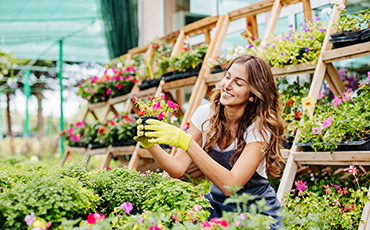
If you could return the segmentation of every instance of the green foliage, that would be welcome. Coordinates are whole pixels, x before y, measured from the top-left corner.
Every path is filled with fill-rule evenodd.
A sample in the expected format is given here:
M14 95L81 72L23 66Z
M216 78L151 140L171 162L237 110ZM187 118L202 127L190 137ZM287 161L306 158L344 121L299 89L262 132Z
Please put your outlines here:
M205 44L201 44L193 48L188 49L190 48L185 47L182 52L178 53L178 54L171 57L169 61L170 65L170 67L173 67L173 69L182 72L198 67L203 61L207 51L208 47L209 46Z
M2 201L0 204L0 224L6 229L10 227L13 229L27 229L25 224L24 217L32 211L36 214L35 215L40 217L55 224L60 223L62 218L75 218L79 215L85 214L90 210L94 210L100 198L90 190L82 187L78 180L70 178L61 179L56 177L47 176L27 183L17 183L11 188L0 194L0 200Z
M369 199L367 195L368 189L364 187L357 189L349 188L347 192L343 192L343 188L335 188L329 185L327 192L323 195L315 192L303 191L300 196L298 196L291 194L286 202L287 206L283 208L283 220L285 225L290 227L284 229L358 229L362 212L365 204Z
M315 108L315 112L311 120L305 113L304 118L305 122L300 128L302 130L299 137L299 142L306 143L310 142L312 147L316 150L321 149L328 150L332 153L337 147L337 142L358 140L364 138L368 135L370 128L370 88L368 85L364 85L357 90L357 95L351 95L353 94L350 90L344 93L340 96L335 96L335 97L331 104L327 104L318 102ZM347 111L344 114L343 111Z
M326 28L320 18L316 18L311 21L307 21L296 31L291 29L287 32L282 35L279 35L270 39L268 42L268 44L260 49L255 50L255 55L260 57L267 61L272 67L282 67L286 65L291 65L303 63L312 63L316 62L319 56L321 51L321 47L326 33Z

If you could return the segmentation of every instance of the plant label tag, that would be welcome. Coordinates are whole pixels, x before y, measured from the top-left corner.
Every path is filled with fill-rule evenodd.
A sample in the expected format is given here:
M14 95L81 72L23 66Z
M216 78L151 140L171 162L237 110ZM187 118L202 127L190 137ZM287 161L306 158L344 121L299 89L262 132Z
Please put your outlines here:
M312 96L308 96L310 97L306 97L302 98L302 103L304 110L308 109L308 113L310 120L312 120L313 112L314 105L314 101Z

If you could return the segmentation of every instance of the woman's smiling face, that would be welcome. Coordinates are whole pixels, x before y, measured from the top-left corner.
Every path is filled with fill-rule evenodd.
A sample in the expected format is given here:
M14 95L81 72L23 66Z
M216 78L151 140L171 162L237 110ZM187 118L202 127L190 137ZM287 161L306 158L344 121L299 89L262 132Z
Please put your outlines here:
M221 95L220 102L225 106L240 106L245 107L249 101L253 101L253 97L250 97L250 90L248 82L248 76L246 67L242 64L234 63L228 70L221 82Z

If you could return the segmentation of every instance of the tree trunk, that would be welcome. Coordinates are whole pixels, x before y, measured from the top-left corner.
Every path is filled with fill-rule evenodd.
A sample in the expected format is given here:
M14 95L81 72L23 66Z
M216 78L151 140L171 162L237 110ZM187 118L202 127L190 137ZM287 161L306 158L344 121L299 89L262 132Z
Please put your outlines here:
M8 134L10 137L14 137L13 136L11 125L11 121L10 108L10 94L8 93L6 94L7 100L7 105L6 112L8 127Z
M37 97L38 103L38 134L38 138L45 136L44 125L44 120L42 112L42 106L43 94L40 92L35 93L35 95Z

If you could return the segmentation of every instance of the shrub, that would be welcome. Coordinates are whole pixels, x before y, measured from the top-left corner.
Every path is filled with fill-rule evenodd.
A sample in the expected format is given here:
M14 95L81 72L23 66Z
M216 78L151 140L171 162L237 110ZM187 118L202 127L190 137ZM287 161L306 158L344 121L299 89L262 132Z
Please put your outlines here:
M68 178L62 179L48 176L34 180L29 183L18 183L13 187L0 194L0 200L2 201L0 204L0 228L6 229L10 227L13 229L27 229L25 222L25 216L29 214L33 211L35 215L45 220L54 224L60 223L62 218L76 218L87 213L92 210L94 210L100 198L90 190L81 186L77 179Z

